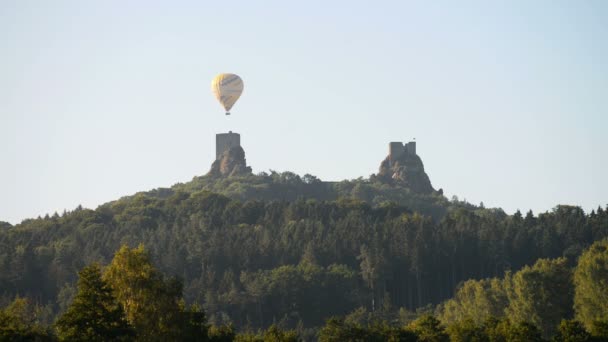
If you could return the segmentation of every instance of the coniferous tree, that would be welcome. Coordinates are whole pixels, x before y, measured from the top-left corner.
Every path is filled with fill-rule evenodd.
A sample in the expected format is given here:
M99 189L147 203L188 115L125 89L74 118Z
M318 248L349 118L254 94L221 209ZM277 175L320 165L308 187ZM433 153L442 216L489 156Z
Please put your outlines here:
M134 339L135 333L133 329L127 322L123 309L114 296L111 289L102 278L99 265L93 264L86 267L79 272L78 291L72 303L67 310L59 319L56 324L57 333L60 340L71 341L129 341Z

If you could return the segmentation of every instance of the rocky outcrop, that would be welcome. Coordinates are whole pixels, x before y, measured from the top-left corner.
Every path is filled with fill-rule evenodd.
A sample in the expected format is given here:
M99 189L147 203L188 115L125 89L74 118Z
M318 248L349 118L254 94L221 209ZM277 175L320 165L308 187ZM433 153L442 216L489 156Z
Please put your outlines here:
M435 190L432 186L428 175L425 173L422 161L418 155L405 153L396 157L388 155L381 163L378 174L374 176L379 180L386 183L404 186L417 193L428 194L435 192Z
M214 176L220 176L227 177L239 175L250 174L252 173L252 169L246 165L245 152L241 146L234 146L225 151L214 161L208 174Z

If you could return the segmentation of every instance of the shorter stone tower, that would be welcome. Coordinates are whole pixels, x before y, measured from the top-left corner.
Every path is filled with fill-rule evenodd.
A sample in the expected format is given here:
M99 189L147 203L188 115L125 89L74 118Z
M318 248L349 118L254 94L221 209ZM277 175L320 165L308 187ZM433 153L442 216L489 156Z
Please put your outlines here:
M216 160L220 159L224 152L229 150L234 147L240 147L240 134L229 131L229 133L224 133L216 134Z
M389 142L389 154L381 163L378 174L373 177L380 181L389 184L401 186L408 188L415 193L428 194L434 193L435 191L430 182L429 176L425 173L422 161L416 153L416 142L412 141L407 143L397 142Z
M404 156L416 156L416 141L412 141L405 144L401 142L389 142L389 166L392 166L393 162L400 159Z

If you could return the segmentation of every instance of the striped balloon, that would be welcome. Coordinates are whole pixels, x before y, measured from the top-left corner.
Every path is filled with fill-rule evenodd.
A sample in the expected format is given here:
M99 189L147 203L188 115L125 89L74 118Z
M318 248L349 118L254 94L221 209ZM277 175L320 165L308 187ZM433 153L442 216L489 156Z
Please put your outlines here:
M231 114L229 112L242 93L244 86L242 79L237 74L224 73L216 76L212 82L212 91L217 99L224 108L227 115Z

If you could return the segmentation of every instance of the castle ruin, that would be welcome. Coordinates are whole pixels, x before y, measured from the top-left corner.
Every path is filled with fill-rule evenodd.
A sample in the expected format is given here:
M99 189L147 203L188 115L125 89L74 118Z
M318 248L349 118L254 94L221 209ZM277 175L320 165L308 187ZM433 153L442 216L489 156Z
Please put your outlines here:
M374 175L375 179L388 184L404 186L408 188L415 193L430 194L435 192L427 175L424 170L424 166L421 159L416 153L416 142L412 141L407 143L397 142L389 142L389 154L381 163L378 174Z
M224 133L216 134L216 160L220 159L224 152L229 150L234 147L240 147L240 134L229 131L228 133Z
M252 173L251 167L247 166L244 149L240 146L240 134L231 132L216 134L216 159L212 164L211 169L207 175L216 176L228 177L230 176L250 174Z
M389 142L389 166L392 166L393 162L399 159L404 156L412 156L416 155L416 141L412 141L405 144L401 142Z

